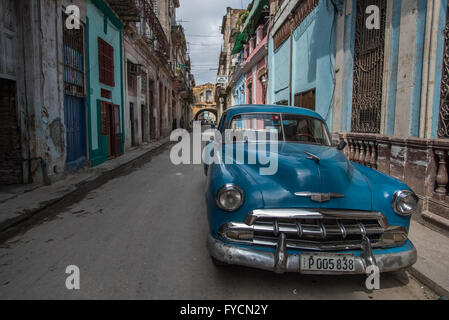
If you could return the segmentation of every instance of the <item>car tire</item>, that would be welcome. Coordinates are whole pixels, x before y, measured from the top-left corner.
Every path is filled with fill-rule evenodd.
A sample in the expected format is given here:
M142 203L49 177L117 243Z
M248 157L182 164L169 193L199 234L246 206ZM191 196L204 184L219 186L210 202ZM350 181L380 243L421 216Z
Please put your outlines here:
M224 267L228 265L228 264L217 259L211 256L211 258L212 262L215 267Z

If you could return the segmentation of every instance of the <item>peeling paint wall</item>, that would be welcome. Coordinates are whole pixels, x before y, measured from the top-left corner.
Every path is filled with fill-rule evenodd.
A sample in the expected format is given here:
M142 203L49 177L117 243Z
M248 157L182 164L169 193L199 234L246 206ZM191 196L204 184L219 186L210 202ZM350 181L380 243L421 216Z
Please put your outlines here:
M58 2L50 0L39 0L33 1L21 0L17 1L5 0L15 3L18 15L17 26L19 32L15 42L17 71L21 74L17 81L17 88L18 110L21 134L24 182L43 183L46 172L52 181L58 179L65 171L65 128L61 120L64 116L63 109L62 74L62 12ZM48 169L42 172L42 164Z

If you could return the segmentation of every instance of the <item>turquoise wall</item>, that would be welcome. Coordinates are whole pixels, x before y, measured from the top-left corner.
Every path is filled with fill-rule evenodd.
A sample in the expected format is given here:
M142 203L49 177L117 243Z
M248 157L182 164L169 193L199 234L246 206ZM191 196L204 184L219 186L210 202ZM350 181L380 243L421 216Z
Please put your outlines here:
M276 103L283 100L288 100L289 90L290 56L290 37L273 53L273 41L270 37L269 46L269 54L271 54L271 58L269 57L269 66L270 92L270 103Z
M316 88L316 110L326 121L331 128L332 113L331 109L334 89L334 73L335 53L336 17L334 17L334 8L330 0L320 0L317 7L306 18L293 33L293 41L292 86L292 95L291 100L293 104L295 94ZM289 99L290 49L291 39L287 39L277 51L273 53L273 39L270 38L269 44L270 104Z
M102 0L88 0L87 5L87 26L86 30L87 48L87 65L88 87L89 115L89 147L91 166L97 165L107 160L108 156L108 137L101 134L101 114L100 101L107 101L121 106L122 141L124 141L123 122L123 104L122 61L122 43L121 28L123 27L116 17L104 3ZM99 78L98 43L98 36L114 47L114 76L115 86L111 87L100 83ZM101 98L101 88L112 91L111 99Z
M294 100L294 95L311 89L316 88L316 110L327 122L331 129L331 111L334 87L335 42L336 28L336 18L334 15L334 8L330 1L326 0L321 0L316 7L293 33L293 68L292 91L292 103Z

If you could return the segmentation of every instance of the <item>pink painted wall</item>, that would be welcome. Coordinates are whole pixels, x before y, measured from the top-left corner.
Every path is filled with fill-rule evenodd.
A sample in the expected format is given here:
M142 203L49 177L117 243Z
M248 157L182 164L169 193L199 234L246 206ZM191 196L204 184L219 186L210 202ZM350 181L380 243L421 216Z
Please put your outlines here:
M255 64L253 60L258 51L265 46L268 42L268 34L262 39L263 31L263 27L262 25L257 28L256 35L257 39L259 40L254 48L252 48L253 39L250 39L249 44L245 45L245 64L250 63L257 66L250 69L246 74L246 103L249 104L255 103L258 104L263 104L263 87L260 78L262 74L266 73L267 69L267 64L266 57L264 57ZM249 85L252 79L252 90L253 101L249 101ZM246 47L251 44L251 50L249 55L246 54Z

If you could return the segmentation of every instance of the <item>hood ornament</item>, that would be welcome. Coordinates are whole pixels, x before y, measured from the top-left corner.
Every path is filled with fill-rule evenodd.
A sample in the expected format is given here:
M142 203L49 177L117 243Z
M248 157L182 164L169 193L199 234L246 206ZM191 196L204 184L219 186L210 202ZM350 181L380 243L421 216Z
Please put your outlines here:
M308 159L315 161L318 165L320 161L320 158L317 156L311 153L304 151L305 154L309 156L305 158Z
M297 192L296 191L295 196L304 197L309 197L312 201L321 203L329 201L334 198L343 198L345 194L333 193L322 193L302 192Z

